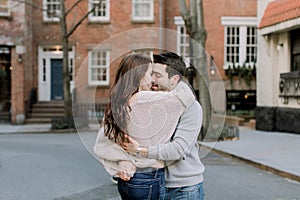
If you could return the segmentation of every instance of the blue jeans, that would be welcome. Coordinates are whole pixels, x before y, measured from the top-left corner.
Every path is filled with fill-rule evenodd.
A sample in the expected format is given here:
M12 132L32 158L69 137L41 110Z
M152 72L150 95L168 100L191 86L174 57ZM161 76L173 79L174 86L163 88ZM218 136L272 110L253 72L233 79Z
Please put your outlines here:
M165 199L166 200L204 200L204 194L203 183L201 183L191 186L182 187L176 188L166 188Z
M128 181L124 181L121 179L118 180L118 190L122 199L123 200L156 200L163 199L165 194L165 184L164 169L157 169L152 171L140 173L141 172L136 172L132 178Z

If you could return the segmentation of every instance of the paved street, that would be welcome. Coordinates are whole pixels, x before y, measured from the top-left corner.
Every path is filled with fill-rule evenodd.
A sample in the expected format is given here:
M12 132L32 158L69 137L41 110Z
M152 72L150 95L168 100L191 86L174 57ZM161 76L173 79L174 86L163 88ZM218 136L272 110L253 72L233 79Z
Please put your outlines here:
M266 171L261 170L250 165L235 159L211 152L203 161L206 167L205 178L205 185L204 185L206 196L206 200L277 200L300 200L300 183L278 176Z
M116 196L116 188L111 182L108 175L101 166L85 149L81 143L77 134L12 134L8 135L0 135L0 200L48 200L76 194L96 188L105 188L98 199L108 199L113 196Z
M110 182L110 178L95 158L91 156L82 144L77 134L2 134L0 138L0 200L45 200L49 199L64 200L90 200L119 199L116 186ZM213 153L210 153L204 160L206 168L205 177L205 184L206 200L221 200L225 199L238 200L250 200L254 199L265 200L296 200L300 199L300 183L283 178L261 170L239 161Z

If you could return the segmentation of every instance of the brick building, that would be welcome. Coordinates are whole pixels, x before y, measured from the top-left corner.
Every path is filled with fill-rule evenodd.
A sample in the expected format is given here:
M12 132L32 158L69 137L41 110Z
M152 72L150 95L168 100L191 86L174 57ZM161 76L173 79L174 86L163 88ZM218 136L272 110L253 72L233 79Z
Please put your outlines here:
M71 83L71 90L76 102L88 104L95 102L100 103L107 101L109 88L112 83L119 55L133 51L141 51L152 54L154 49L161 48L175 51L189 61L189 42L183 20L180 16L179 2L172 0L123 0L115 1L105 0L99 9L89 15L70 37L69 56ZM56 102L64 98L61 83L62 59L61 35L58 18L51 14L60 10L59 0L29 0L27 6L22 5L24 12L10 12L10 18L14 19L23 14L24 24L22 46L18 47L21 51L23 46L24 52L20 53L24 61L14 63L21 66L17 68L20 72L12 72L12 77L17 83L12 82L11 91L19 91L12 95L12 123L17 123L17 116L28 116L27 123L32 116L26 114L29 108L28 103L35 102L35 93L37 102ZM256 90L255 79L251 79L249 84L238 79L238 69L253 69L256 61L256 29L257 25L256 14L256 0L203 0L205 24L208 35L206 43L207 54L214 58L214 62L223 77L228 94L233 94L236 98L227 99L220 99L221 109L228 109L237 110L242 109L243 101L249 104L251 110L255 99L248 102L246 98L240 98L241 95L249 97ZM85 14L98 1L94 0L86 0L76 6L67 18L69 28ZM70 8L75 1L67 1L66 9ZM47 8L49 12L44 12L35 7L42 7ZM96 111L90 110L88 115L94 115ZM0 17L0 19L11 23L7 18ZM11 58L12 63L18 60ZM19 57L17 54L10 57ZM227 71L231 74L229 78ZM12 53L14 48L10 48Z
M28 40L28 35L26 31L25 9L25 5L17 2L7 1L0 1L0 121L9 121L12 114L16 119L17 114L24 112L24 67L27 63L25 60L25 44ZM19 117L24 118L24 115L19 115Z

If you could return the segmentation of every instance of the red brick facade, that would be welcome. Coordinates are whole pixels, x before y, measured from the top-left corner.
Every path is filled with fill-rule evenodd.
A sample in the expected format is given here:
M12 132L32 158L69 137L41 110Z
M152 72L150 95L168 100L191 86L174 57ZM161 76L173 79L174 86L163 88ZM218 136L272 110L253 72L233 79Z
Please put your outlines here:
M58 22L43 22L43 12L30 6L26 6L26 13L24 14L26 21L23 25L25 32L22 38L27 38L24 44L26 51L23 56L23 62L19 63L11 62L17 69L12 74L12 79L17 81L13 82L12 87L12 122L15 123L16 116L21 113L25 115L25 101L28 99L31 88L38 88L39 82L39 47L54 46L61 46L61 39L60 28ZM86 61L87 63L88 50L90 50L103 41L119 33L137 28L156 27L160 26L159 18L160 0L154 0L154 18L153 22L135 22L131 20L132 10L132 6L131 1L125 0L120 0L116 1L110 0L110 18L109 22L92 22L86 19L82 23L70 38L70 43L74 48L74 72L75 78L79 71ZM215 63L221 72L223 72L224 58L224 27L221 23L221 16L247 16L256 17L256 0L203 0L205 25L208 35L206 43L206 49L210 55L213 55ZM170 0L162 0L162 27L176 31L177 27L174 23L174 16L180 16L179 4L178 1ZM82 1L67 18L69 29L88 9L88 1ZM100 102L107 99L109 92L109 86L102 86L97 91L97 97ZM113 65L117 65L117 62L112 64L110 74L110 86L114 80L115 68ZM81 86L83 91L94 91L96 87L87 85ZM42 6L42 0L32 0L32 4ZM70 4L65 7L69 8L75 1L66 1ZM163 41L167 41L169 35L164 35ZM142 39L147 42L147 37ZM13 19L16 13L12 13ZM13 52L11 56L16 56ZM17 60L13 57L12 60Z

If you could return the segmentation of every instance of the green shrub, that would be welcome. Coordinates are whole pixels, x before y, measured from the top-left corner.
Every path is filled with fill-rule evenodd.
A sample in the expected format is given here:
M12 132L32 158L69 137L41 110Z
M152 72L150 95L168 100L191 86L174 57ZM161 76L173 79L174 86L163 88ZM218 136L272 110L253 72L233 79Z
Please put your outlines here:
M74 121L73 118L53 118L51 121L51 127L53 130L66 129L74 129L75 127Z

